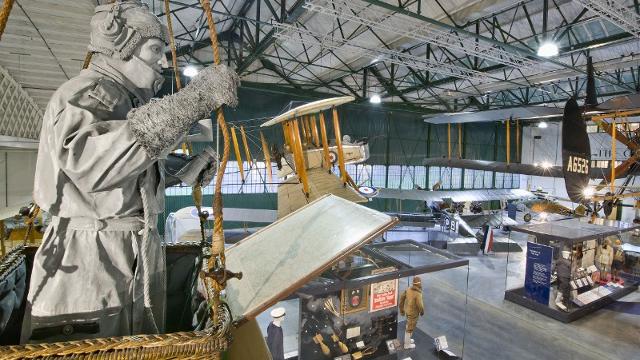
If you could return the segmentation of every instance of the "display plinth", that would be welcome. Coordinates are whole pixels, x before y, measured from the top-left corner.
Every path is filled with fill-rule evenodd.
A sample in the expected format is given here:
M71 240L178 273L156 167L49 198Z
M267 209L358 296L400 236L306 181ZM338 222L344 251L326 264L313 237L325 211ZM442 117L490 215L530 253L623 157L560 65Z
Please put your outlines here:
M608 305L625 296L632 293L638 289L638 285L629 285L614 292L609 295L600 298L590 303L567 312L541 304L529 298L526 293L524 287L505 291L505 299L565 323L572 322Z

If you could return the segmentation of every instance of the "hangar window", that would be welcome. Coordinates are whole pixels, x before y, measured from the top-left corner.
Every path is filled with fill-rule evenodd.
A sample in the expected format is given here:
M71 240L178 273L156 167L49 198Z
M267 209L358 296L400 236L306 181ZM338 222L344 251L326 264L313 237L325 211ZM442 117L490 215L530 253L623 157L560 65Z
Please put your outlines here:
M385 187L386 185L386 166L382 165L372 165L371 168L371 186L376 187Z
M428 189L432 189L435 184L441 181L440 172L440 167L437 167L433 166L428 168L429 176L429 180Z
M402 175L402 167L399 165L390 165L389 167L388 165L387 180L387 188L396 189L400 188Z
M496 172L495 175L495 180L494 187L499 189L503 188L504 180L504 173Z
M493 188L493 182L494 172L490 171L485 171L484 174L483 188Z
M460 168L454 168L452 169L451 170L451 189L460 189L462 186L462 169Z

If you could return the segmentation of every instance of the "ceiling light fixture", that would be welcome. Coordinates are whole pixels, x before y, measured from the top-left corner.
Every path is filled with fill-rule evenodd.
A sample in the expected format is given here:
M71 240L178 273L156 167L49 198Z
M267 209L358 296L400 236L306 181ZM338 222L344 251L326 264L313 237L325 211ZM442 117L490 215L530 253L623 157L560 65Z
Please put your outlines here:
M193 66L190 65L183 69L183 74L188 77L193 77L197 75L198 73L198 69Z
M381 102L381 98L378 94L374 94L369 98L370 103L375 104L380 104Z
M552 57L558 55L559 51L558 47L555 43L551 42L546 42L541 44L539 48L538 47L537 55L541 57Z
M543 121L541 122L539 122L537 126L539 127L537 128L541 128L544 129L548 127L548 126L547 122Z

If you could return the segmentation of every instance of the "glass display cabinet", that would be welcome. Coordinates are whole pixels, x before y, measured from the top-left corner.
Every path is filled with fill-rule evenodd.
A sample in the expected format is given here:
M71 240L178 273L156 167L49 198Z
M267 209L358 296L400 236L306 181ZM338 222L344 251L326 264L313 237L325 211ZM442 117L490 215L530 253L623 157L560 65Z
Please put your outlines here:
M633 256L629 242L630 236L640 230L640 224L631 224L613 220L581 218L571 218L557 221L523 225L512 227L513 231L529 234L524 262L510 262L507 256L507 269L505 299L546 315L563 322L571 322L593 312L638 289L638 277L630 273L634 268L633 261L626 259Z
M448 352L462 357L464 344L469 261L439 249L411 240L402 240L367 245L352 255L336 263L332 267L297 291L300 306L299 329L299 359L311 360L320 359L347 359L376 358L396 354L402 358L419 355L423 358L439 358L435 337L442 344L445 336ZM405 317L399 314L399 303L402 292L409 287L414 276L420 276L422 281L425 315L419 318L418 326L413 335L417 348L408 351L402 348L405 326Z

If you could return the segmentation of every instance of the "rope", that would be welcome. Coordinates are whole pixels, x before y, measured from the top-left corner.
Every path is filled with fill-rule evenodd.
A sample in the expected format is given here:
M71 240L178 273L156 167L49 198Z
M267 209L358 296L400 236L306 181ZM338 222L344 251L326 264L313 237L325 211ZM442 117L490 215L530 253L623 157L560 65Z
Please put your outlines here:
M217 263L222 268L220 269L225 270L223 218L222 183L230 152L229 133L222 109L221 107L216 110L217 115L216 120L221 129L223 137L223 154L217 172L213 202L212 206L214 215L214 224L212 238L211 251L212 259L204 259L203 264L204 270L210 273L215 269ZM206 277L206 289L211 308L211 318L214 325L218 324L219 308L221 303L219 294L225 288L211 277ZM214 63L220 65L220 58L216 28L211 11L211 6L209 0L201 0L201 5L206 15L213 55ZM213 357L219 359L221 355L217 354Z
M170 42L170 48L172 56L172 66L173 66L176 83L176 89L179 91L182 87L177 64L177 56L174 35L172 27L172 23L169 2L169 0L164 0L165 15L166 15L168 33Z
M151 307L150 283L151 281L149 260L149 247L150 243L149 234L151 230L150 225L152 221L150 213L150 209L146 192L142 186L140 192L143 208L144 226L142 236L142 241L140 255L142 261L143 291L143 295L144 311L153 327L154 333L159 333Z
M14 1L15 0L3 0L3 4L1 9L0 10L0 40L4 31L11 11Z

